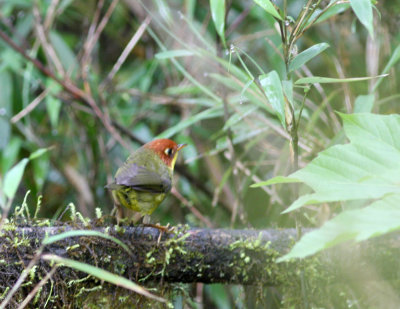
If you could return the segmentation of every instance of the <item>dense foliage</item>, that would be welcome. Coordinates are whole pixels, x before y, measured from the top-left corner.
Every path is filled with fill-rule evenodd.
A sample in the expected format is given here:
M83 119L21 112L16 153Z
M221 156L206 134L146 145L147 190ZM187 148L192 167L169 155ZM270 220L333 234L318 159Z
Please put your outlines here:
M0 3L0 202L2 213L10 213L27 197L31 215L69 221L68 208L71 202L84 217L96 217L96 208L109 215L113 207L111 196L103 186L112 181L115 172L132 150L157 137L165 137L190 145L181 152L175 174L175 189L152 216L152 221L171 224L186 223L191 226L244 228L295 227L318 227L340 213L324 230L291 256L305 256L348 239L359 240L400 228L397 218L398 196L400 144L398 136L400 121L397 115L382 118L371 114L398 114L398 61L400 57L399 17L400 1L339 1L315 0L197 1L193 0L159 1L136 1L11 0ZM205 302L222 308L236 302L237 287L207 286L204 290ZM348 223L361 218L364 224L347 231ZM352 147L366 156L354 159L353 152L342 154ZM277 178L254 187L250 185L278 176L291 174L290 178ZM323 161L332 156L339 156L340 162ZM381 219L375 228L368 225L375 218ZM36 206L40 195L42 205L38 213ZM318 163L327 169L316 169L309 173ZM326 149L307 169L303 168ZM305 182L309 186L285 182ZM371 187L357 186L366 181ZM345 177L334 178L336 171ZM354 211L351 218L344 210ZM328 147L348 143L349 138L351 145ZM364 130L357 130L356 121Z

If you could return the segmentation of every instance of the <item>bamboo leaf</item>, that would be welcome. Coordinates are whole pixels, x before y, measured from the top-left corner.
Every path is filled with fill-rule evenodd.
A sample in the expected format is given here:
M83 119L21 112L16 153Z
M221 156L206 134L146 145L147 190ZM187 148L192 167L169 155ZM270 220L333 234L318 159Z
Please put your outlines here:
M299 54L290 62L289 67L289 72L295 71L296 70L315 57L329 47L329 44L325 43L321 43L313 46L307 49Z
M373 16L371 0L350 0L350 4L352 9L359 20L365 27L368 31L372 38L373 36Z
M224 46L225 47L226 47L225 38L225 19L226 7L225 0L210 0L210 4L211 14L216 30Z
M163 59L167 59L179 57L184 57L191 56L195 55L195 53L189 50L170 50L166 51L160 52L155 55L156 59L160 59L159 60Z
M285 117L285 103L281 81L277 72L272 70L270 73L260 76L259 79L261 85L268 99L276 113L283 127L286 128Z
M272 15L274 17L280 20L284 20L283 19L273 5L270 0L254 0L254 2L262 8L268 13Z
M378 78L388 76L388 74L382 74L384 75L380 75L371 77L365 77L347 78L343 78L343 79L339 78L335 78L321 77L315 76L303 78L298 79L295 83L296 85L303 84L325 83L340 83L355 82L369 80L376 78Z

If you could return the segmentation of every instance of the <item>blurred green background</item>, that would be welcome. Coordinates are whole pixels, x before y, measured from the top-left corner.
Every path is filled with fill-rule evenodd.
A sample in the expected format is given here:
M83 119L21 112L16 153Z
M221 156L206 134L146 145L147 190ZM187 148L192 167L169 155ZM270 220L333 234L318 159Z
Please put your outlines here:
M43 195L43 206L39 216L55 218L71 201L84 216L93 217L95 206L109 214L113 203L104 185L110 182L117 168L133 149L161 135L189 145L181 154L175 176L176 194L170 196L154 214L155 221L217 227L281 227L294 225L291 216L279 214L294 200L296 192L289 186L249 189L250 184L292 171L288 136L262 93L247 85L246 70L255 75L275 69L283 79L285 72L280 34L273 18L251 1L228 1L225 31L227 49L223 46L215 30L208 1L19 1L2 1L1 8L1 29L30 56L41 63L63 82L73 84L91 98L101 111L104 119L97 117L94 110L13 50L4 41L0 42L1 176L17 162L39 148L53 147L48 153L29 163L14 203L20 205L27 191L32 190L28 200L33 208L39 195ZM380 73L398 42L399 7L396 1L380 1L374 13L375 37L371 38L350 9L342 9L338 14L309 28L294 47L298 53L315 44L325 42L331 46L293 74L294 79L303 76L350 77L374 76ZM338 84L317 84L307 95L298 130L300 147L299 166L303 166L329 145L344 141L339 118L335 111L350 113L354 111L356 96L371 93L376 79L362 82ZM397 113L397 74L393 68L375 93L374 113ZM302 219L306 225L318 225L332 215L332 209L309 207ZM296 17L305 3L301 1L287 1L288 15ZM294 105L299 108L304 94L303 87L294 87ZM184 49L186 55L164 53ZM132 40L136 43L133 48L128 43ZM322 1L321 8L329 2Z
M174 179L176 189L152 215L152 221L172 224L185 223L197 227L267 228L295 226L294 214L279 214L305 190L288 184L250 189L251 184L279 175L289 175L292 171L290 138L266 97L249 77L276 71L281 79L320 76L337 78L375 76L381 73L399 43L400 1L379 1L374 9L374 37L370 36L347 4L340 6L331 17L313 25L296 41L290 52L295 55L315 44L328 43L330 47L288 76L283 58L281 34L275 20L252 1L226 1L224 29L225 45L214 24L209 1L184 0L166 1L105 0L93 1L57 0L53 1L3 0L0 4L0 30L9 37L34 61L27 60L0 39L0 182L12 166L38 149L51 147L50 151L29 163L12 205L20 205L29 189L28 204L33 215L38 197L43 196L39 217L68 220L68 216L59 217L70 202L85 216L94 218L96 206L108 215L113 207L113 201L104 186L111 181L116 170L133 150L157 137L167 137L189 145L180 153ZM321 151L334 144L346 142L338 112L371 111L382 114L398 113L398 65L394 65L377 88L377 79L352 83L314 84L304 97L304 87L295 86L293 92L294 113L297 118L304 98L304 106L299 121L299 167L303 167ZM334 216L340 205L306 206L299 217L302 226L315 227ZM307 1L274 1L281 9L286 3L289 30ZM374 94L374 101L369 105L357 96ZM336 1L318 1L319 7L323 8ZM38 62L51 72L50 76L37 68Z

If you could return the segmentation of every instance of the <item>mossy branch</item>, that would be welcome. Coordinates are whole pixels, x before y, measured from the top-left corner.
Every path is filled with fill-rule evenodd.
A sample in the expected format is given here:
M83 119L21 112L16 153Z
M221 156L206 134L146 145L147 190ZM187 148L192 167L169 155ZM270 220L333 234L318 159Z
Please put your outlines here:
M111 226L105 229L105 223L100 220L95 224L86 225L85 230L96 231L106 234L106 238L91 235L67 237L46 245L42 244L45 237L75 230L82 230L83 227L66 223L50 227L6 224L0 234L0 295L17 281L23 270L41 249L41 254L51 254L89 264L127 278L140 284L155 282L180 282L229 283L251 285L283 286L290 290L298 286L299 278L298 270L301 265L309 284L328 287L334 283L352 280L353 276L358 280L379 279L397 279L393 267L399 267L400 261L395 257L399 256L398 236L381 238L360 244L335 248L312 258L285 263L275 263L276 258L287 252L293 244L296 237L296 229L245 230L209 229L190 229L186 227L176 228L174 232L160 234L159 230L152 227ZM52 277L55 287L60 288L65 285L64 293L72 288L71 282L79 283L72 293L83 287L87 289L99 284L99 280L91 279L85 273L63 266L59 266ZM36 267L30 271L29 276L32 286L52 270L53 264L39 258Z

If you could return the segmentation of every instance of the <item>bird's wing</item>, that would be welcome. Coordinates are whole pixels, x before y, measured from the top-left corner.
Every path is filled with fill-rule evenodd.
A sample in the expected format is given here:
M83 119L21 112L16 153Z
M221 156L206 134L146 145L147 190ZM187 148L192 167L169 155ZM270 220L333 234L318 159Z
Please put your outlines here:
M156 193L165 193L171 191L171 181L169 176L163 177L156 173L134 163L130 163L132 164L124 165L117 173L115 180L115 184L120 185L127 186L139 191L151 192Z

